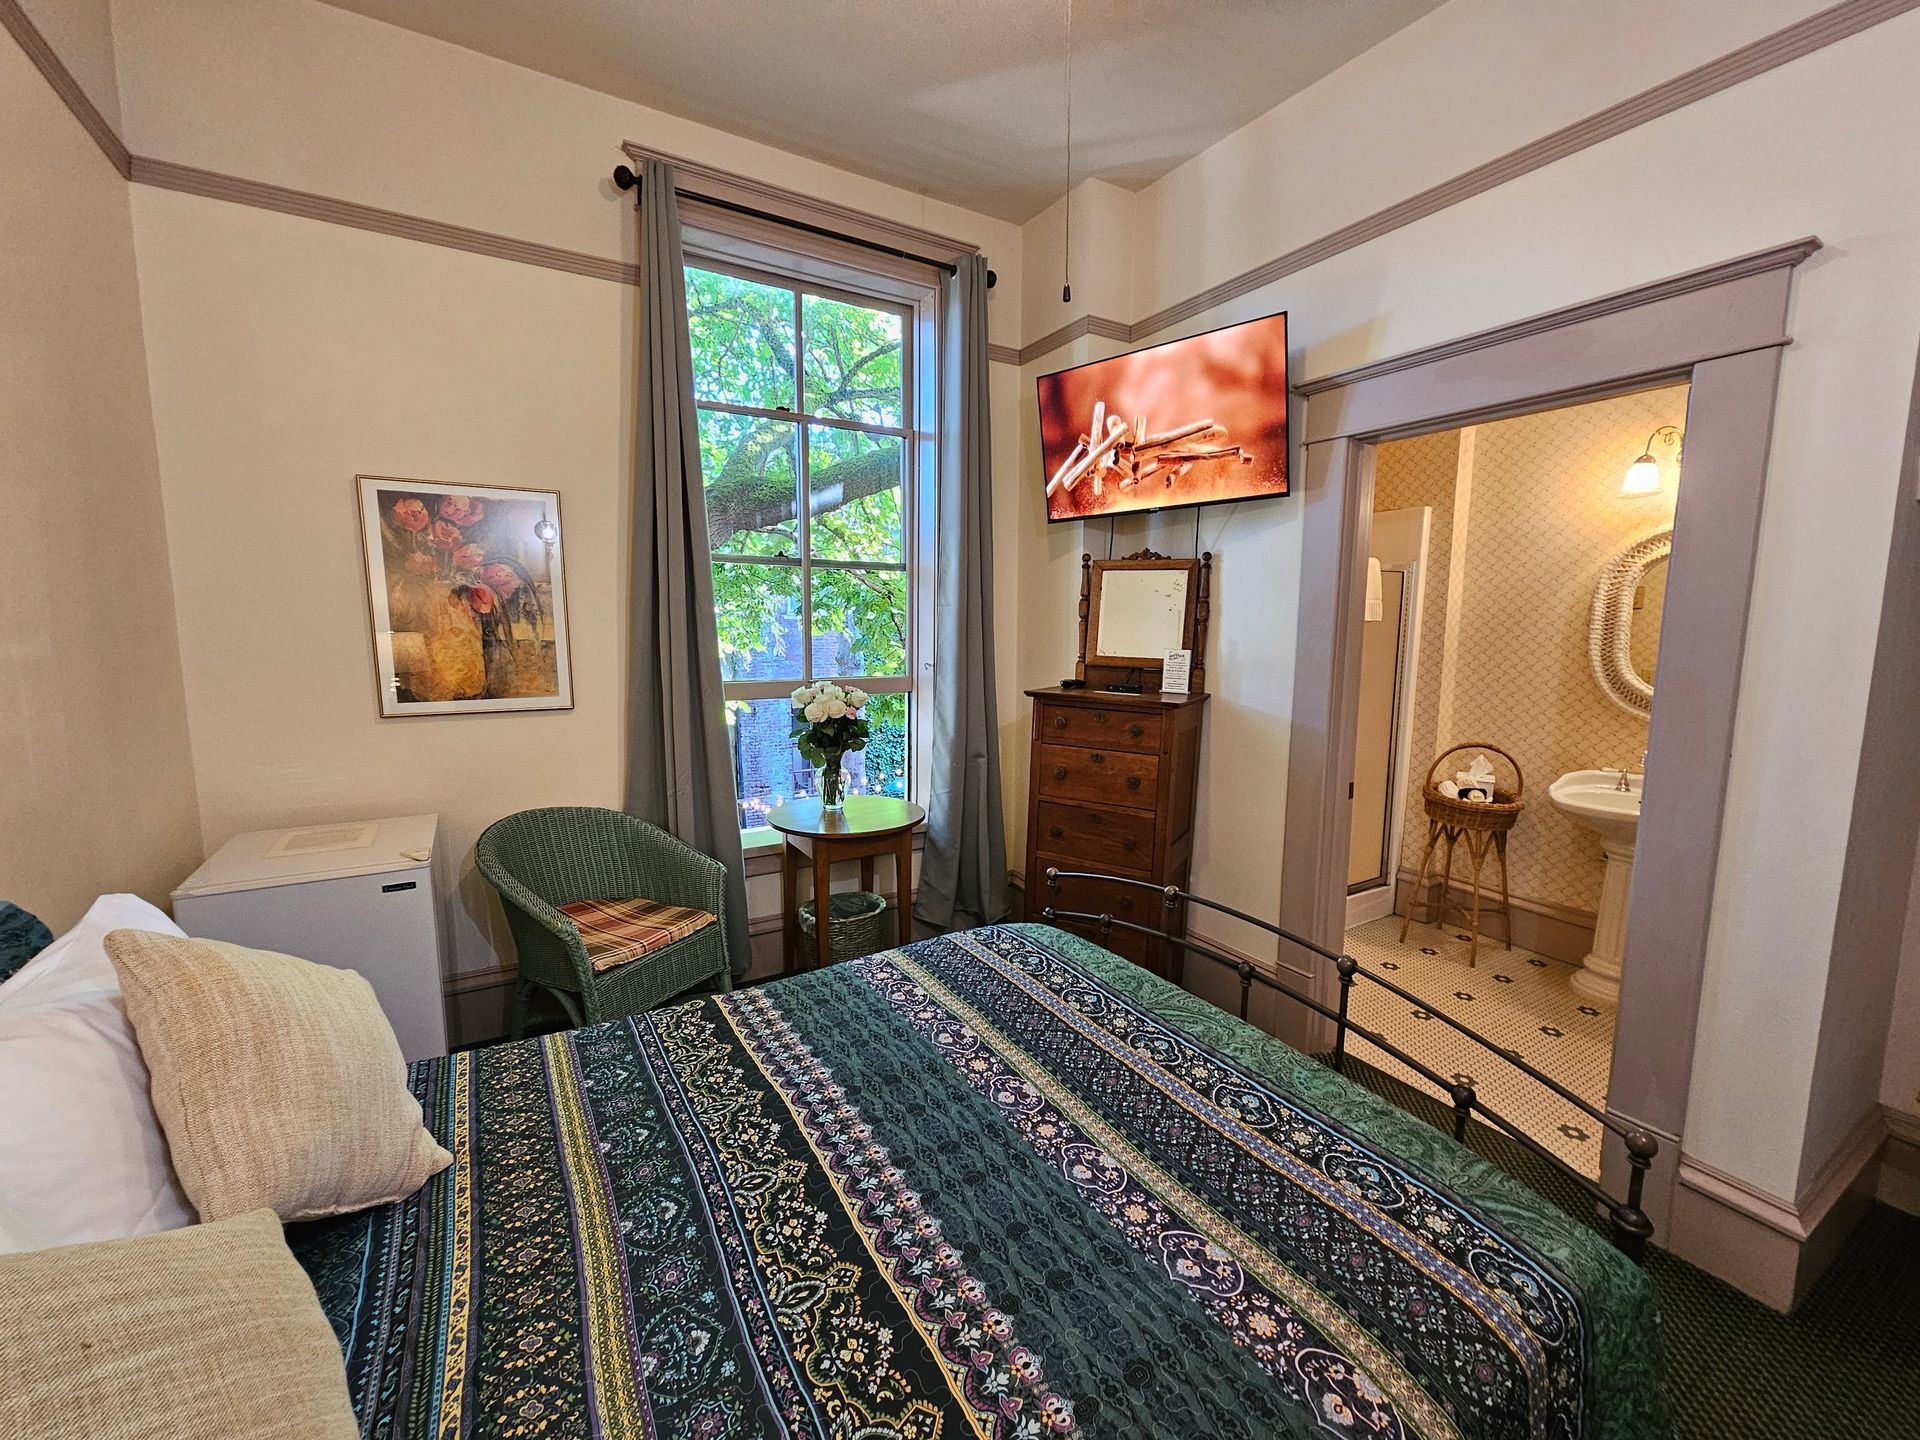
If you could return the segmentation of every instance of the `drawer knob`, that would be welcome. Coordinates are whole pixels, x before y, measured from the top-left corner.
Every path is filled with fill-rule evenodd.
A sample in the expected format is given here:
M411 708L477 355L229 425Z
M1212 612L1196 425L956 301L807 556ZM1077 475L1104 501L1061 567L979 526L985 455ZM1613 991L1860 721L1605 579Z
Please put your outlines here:
M1053 719L1053 723L1056 729L1066 729L1069 721L1065 715L1056 715Z
M1094 717L1097 724L1103 725L1108 723L1110 717L1107 712L1094 712Z
M1123 850L1130 852L1134 851L1137 847L1137 838L1133 837L1128 837L1123 840Z
M1054 824L1049 831L1050 837L1055 838L1060 838L1064 833L1063 827Z
M1094 752L1091 756L1091 763L1098 765L1105 763L1105 758L1103 754L1099 752Z
M1140 724L1136 723L1129 726L1128 733L1131 738L1137 739L1143 736L1144 732L1144 727Z
M1052 778L1057 781L1065 779L1067 774L1067 768L1063 765L1058 765L1053 768L1052 774Z
M1130 791L1137 791L1140 787L1141 781L1139 776L1129 776L1126 783L1127 787Z

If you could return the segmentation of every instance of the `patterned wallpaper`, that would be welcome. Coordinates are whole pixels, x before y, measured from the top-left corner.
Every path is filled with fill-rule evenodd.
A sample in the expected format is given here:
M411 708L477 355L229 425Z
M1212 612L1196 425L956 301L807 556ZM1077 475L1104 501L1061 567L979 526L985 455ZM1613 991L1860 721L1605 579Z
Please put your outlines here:
M1482 425L1463 432L1383 445L1376 462L1376 509L1428 504L1435 510L1425 584L1420 673L1413 704L1413 771L1403 864L1417 867L1427 831L1416 783L1440 747L1464 739L1489 740L1512 752L1526 772L1529 803L1508 844L1512 893L1588 913L1596 908L1602 872L1597 840L1550 807L1545 788L1557 775L1576 768L1636 767L1646 743L1646 724L1607 701L1590 675L1586 654L1587 611L1600 570L1620 549L1672 523L1676 488L1671 448L1657 450L1669 485L1655 497L1620 497L1620 476L1656 426L1685 423L1685 385ZM1635 614L1636 656L1644 656L1659 624L1663 577L1646 586L1646 605Z

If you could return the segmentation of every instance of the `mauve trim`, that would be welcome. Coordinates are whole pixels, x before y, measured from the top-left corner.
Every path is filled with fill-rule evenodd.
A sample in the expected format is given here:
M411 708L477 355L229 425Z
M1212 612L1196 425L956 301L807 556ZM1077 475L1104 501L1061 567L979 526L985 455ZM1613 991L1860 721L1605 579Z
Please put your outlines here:
M1130 324L1095 314L1084 315L1016 350L990 345L991 361L1026 364L1089 334L1130 344L1568 156L1920 7L1920 0L1844 0L1817 13L1255 267ZM619 283L637 284L637 265L164 161L133 156L15 0L0 0L0 21L122 176L132 181ZM797 203L921 243L942 242L963 253L974 248L960 241L684 160L691 171ZM1325 376L1301 387L1303 393L1345 380ZM631 155L647 153L629 141L623 148Z
M1920 0L1845 0L1835 5L1403 200L1127 325L1100 317L1087 317L1092 330L1071 324L1021 348L1023 365L1085 333L1113 333L1131 344L1309 267L1804 56L1919 7Z
M4 26L123 179L131 177L131 158L127 148L107 120L93 104L72 74L58 57L16 0L0 0L0 26Z

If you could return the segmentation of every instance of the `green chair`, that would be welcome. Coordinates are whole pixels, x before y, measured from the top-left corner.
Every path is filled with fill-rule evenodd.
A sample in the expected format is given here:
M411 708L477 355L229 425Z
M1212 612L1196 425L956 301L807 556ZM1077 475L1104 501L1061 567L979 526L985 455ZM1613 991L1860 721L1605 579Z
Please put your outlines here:
M730 962L725 935L725 866L650 824L616 811L589 807L552 807L512 814L490 825L476 845L476 863L501 896L519 956L511 1036L522 1037L532 987L554 994L574 1027L646 1011L699 986L731 990Z

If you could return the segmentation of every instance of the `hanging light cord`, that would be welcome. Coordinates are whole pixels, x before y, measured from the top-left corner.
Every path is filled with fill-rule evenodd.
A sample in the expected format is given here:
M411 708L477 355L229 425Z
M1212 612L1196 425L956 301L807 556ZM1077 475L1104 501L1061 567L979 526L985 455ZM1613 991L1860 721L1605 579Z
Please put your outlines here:
M1073 41L1072 0L1065 0L1066 18L1065 91L1065 223L1063 253L1063 280L1062 303L1071 303L1071 229L1073 94L1072 74L1073 68Z

